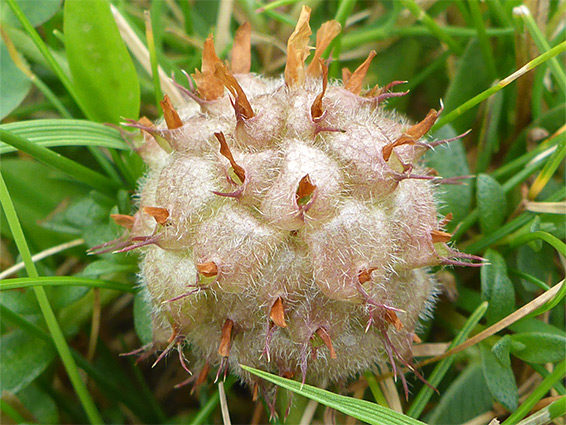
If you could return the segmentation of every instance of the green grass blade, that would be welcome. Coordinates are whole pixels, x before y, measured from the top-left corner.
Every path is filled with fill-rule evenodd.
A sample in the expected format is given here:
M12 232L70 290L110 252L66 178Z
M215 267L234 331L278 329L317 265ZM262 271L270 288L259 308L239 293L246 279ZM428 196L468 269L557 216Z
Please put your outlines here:
M562 42L548 51L542 54L525 65L495 85L484 91L466 102L447 114L442 118L432 127L432 132L436 131L443 126L455 120L464 113L492 95L505 87L514 81L518 78L566 50L566 42Z
M401 0L402 5L406 7L413 14L416 19L424 24L432 34L447 45L451 51L459 55L463 53L462 47L439 25L423 10L420 7L414 0Z
M66 370L70 380L76 392L91 423L96 424L103 424L102 419L84 383L81 379L77 366L53 311L50 305L45 291L43 287L39 286L33 288L45 320L57 350ZM0 174L0 201L4 210L8 223L17 246L30 278L37 278L38 274L34 264L16 212L9 193L2 176Z
M256 369L247 366L239 365L245 370L257 376L295 393L316 401L350 416L370 424L379 425L387 424L392 425L412 425L423 424L422 422L374 403L345 396L332 393L332 392L308 385L303 385L299 382L287 379Z
M44 147L54 147L77 146L100 147L122 150L129 150L130 148L123 140L120 133L116 128L110 127L105 125L84 120L64 119L42 119L40 120L24 121L5 124L0 125L0 129L8 131L17 136L25 138L34 143ZM0 154L3 154L16 151L17 149L4 143L0 143Z
M488 302L483 302L470 316L462 329L454 339L447 350L447 351L463 343L470 333L479 322L486 312L488 307ZM422 413L433 394L433 390L427 386L423 386L423 387L413 402L407 413L408 416L418 418ZM454 360L453 356L444 359L435 367L428 379L429 383L433 386L438 386L444 377Z
M490 76L493 80L497 78L497 72L495 62L486 31L478 0L468 0L469 5L473 22L476 28L478 38L481 50L489 72Z
M536 403L553 387L554 383L560 381L566 374L566 360L563 360L555 366L554 371L546 377L530 395L524 401L515 412L510 415L501 425L513 425L518 423L521 419L525 417Z
M101 192L114 197L116 189L120 188L120 184L92 170L49 149L36 144L24 138L2 129L0 129L0 141L12 146L17 149L30 155L41 162L58 169L80 181L97 189Z
M554 248L561 254L566 256L566 244L554 236L549 233L541 231L537 231L524 234L513 239L513 240L509 245L510 248L515 248L519 246L527 243L531 241L539 239L545 241Z
M8 3L14 14L18 19L52 70L57 76L65 88L77 103L83 109L80 103L80 100L68 75L63 70L41 38L37 31L33 27L18 5L18 3L14 0L7 0Z
M14 289L18 289L41 286L57 286L61 287L68 286L80 286L113 290L123 292L132 293L136 293L136 288L131 285L119 282L109 281L98 279L93 279L70 276L56 276L54 277L18 278L9 279L0 281L0 291Z
M538 49L541 53L549 51L550 47L544 36L541 32L533 18L527 6L523 5L515 8L513 12L515 15L520 17L527 28ZM554 75L555 79L563 94L566 94L566 74L555 57L549 60L549 67L552 74Z
M548 160L539 174L529 189L528 197L530 200L534 200L550 180L555 172L563 161L566 156L566 133L562 133L561 135L559 144L554 152Z

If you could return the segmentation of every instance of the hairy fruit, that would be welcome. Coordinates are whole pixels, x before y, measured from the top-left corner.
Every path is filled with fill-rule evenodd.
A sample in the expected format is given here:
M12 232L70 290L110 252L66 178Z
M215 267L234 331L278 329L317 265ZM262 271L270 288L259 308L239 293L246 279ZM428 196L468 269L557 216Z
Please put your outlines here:
M398 115L382 108L384 99L405 94L390 91L398 82L364 91L361 85L375 52L354 72L343 70L343 81L328 81L326 64L319 57L341 29L337 21L326 22L317 33L316 48L309 66L310 10L305 6L289 42L284 77L275 80L250 73L250 27L246 23L236 34L230 67L217 58L211 36L205 41L202 67L192 75L197 88L183 89L188 103L174 107L167 97L162 103L164 121L154 125L146 119L130 122L130 126L141 129L145 142L137 149L149 167L140 187L138 212L132 217L116 216L116 221L129 229L112 247L121 251L141 250L141 282L149 295L153 308L155 348L165 348L160 358L176 347L183 367L202 369L195 382L202 383L211 367L221 374L229 369L251 385L267 391L258 379L239 368L240 363L321 386L346 380L377 365L410 364L411 349L419 319L430 312L436 283L427 267L444 264L466 265L471 258L452 249L435 205L435 190L441 179L418 163L424 152L439 143L423 139L441 113L433 110L419 123L412 125ZM189 346L201 361L188 366L182 351Z

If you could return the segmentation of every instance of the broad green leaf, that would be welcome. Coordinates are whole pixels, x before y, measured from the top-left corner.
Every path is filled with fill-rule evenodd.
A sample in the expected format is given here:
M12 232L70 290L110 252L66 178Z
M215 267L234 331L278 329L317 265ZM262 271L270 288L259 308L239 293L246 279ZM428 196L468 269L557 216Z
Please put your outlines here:
M0 109L0 119L4 118L11 112L24 100L31 88L31 81L15 64L12 60L4 43L0 40L0 61L1 65L0 80ZM3 8L8 6L1 2Z
M560 361L566 357L566 336L539 332L530 332L512 335L512 354L524 361L535 363L550 363Z
M510 353L512 342L510 335L505 335L493 346L491 350L497 359L503 366L510 367L511 365L510 357Z
M123 272L135 272L139 269L137 266L129 264L121 264L114 261L106 260L104 259L95 261L87 265L87 266L84 270L77 274L77 276L88 277L93 278L97 278L103 275L113 274Z
M16 2L33 27L38 26L50 19L60 8L63 0L42 0L38 1L28 0L16 0ZM19 27L21 25L19 21L12 12L7 2L3 1L0 4L0 22L7 25Z
M516 260L518 269L526 271L531 275L544 282L548 282L554 280L552 276L554 256L555 251L549 244L543 244L541 248L538 252L528 245L523 245L518 248ZM524 288L530 292L534 292L540 288L524 279L520 279Z
M506 364L500 362L496 355L484 344L480 344L483 374L489 389L494 398L512 413L518 407L518 390L516 382L510 363Z
M367 423L378 425L388 424L392 425L403 424L411 425L416 424L422 424L422 422L374 403L362 400L340 395L315 387L280 377L276 375L246 366L240 365L241 368L248 372L300 395L304 396Z
M52 398L44 391L40 387L37 383L32 383L17 394L18 398L21 402L38 421L39 423L46 424L54 424L59 423L59 415L57 406Z
M0 339L0 373L1 378L0 383L0 392L7 391L15 393L23 389L37 378L46 368L55 356L55 351L52 345L44 341L29 335L20 330L16 330L8 334L3 335Z
M76 91L80 97L80 103L86 115L92 120L117 124L124 117L135 119L138 115L140 104L140 89L135 67L121 38L107 0L66 0L64 10L64 28L66 53Z
M446 112L450 112L488 88L491 83L484 60L477 60L482 57L480 47L477 39L471 39L463 55L459 58L456 73L454 77L451 81L444 98L444 103ZM458 133L464 132L472 127L478 106L476 106L463 114L451 123Z
M489 301L489 307L486 316L488 324L494 323L513 312L515 303L514 302L515 294L513 284L508 275L505 260L496 250L488 249L484 256L490 263L485 265L481 269L482 300Z
M128 146L121 137L119 130L99 123L90 122L85 120L57 119L42 119L40 120L23 121L0 125L0 129L9 131L41 146L48 147L75 146L92 146L128 150ZM16 151L15 148L0 141L0 154Z
M145 290L138 291L134 299L134 323L136 332L143 346L144 345L151 343L153 339L152 306L146 288Z
M439 403L428 418L427 423L432 425L437 424L447 425L452 424L462 424L475 417L490 410L493 402L492 397L487 388L487 384L483 375L481 363L473 363L464 370L452 383L448 389L442 395Z
M84 192L84 186L69 181L65 174L37 162L33 161L9 158L10 159L2 159L2 173L20 219L28 243L33 253L40 251L70 240L73 235L66 233L57 232L44 228L42 225L45 219L65 200ZM3 236L11 239L11 235L2 210L2 222L1 231Z
M460 140L456 140L446 145L442 145L428 152L425 156L426 161L429 166L437 170L442 177L468 176L470 172L464 147ZM439 198L440 212L445 215L451 211L455 218L452 222L454 226L465 218L469 211L471 203L472 191L469 181L464 180L462 185L443 185L440 189L438 196ZM447 125L443 127L432 135L437 139L448 139L456 136L457 134L452 127Z
M479 212L479 219L482 232L487 235L492 233L500 227L505 220L507 205L505 194L501 185L494 179L490 176L485 174L481 174L477 176L476 185L476 199Z

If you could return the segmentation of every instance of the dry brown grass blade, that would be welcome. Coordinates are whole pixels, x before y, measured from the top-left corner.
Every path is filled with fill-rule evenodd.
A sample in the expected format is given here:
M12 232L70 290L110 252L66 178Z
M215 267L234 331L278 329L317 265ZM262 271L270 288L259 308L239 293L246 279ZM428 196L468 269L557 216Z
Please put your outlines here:
M432 363L436 362L460 352L480 342L506 328L512 324L525 317L549 301L558 293L565 281L562 280L547 291L527 304L508 316L481 332L459 345L441 355L425 360L416 364L415 367L419 368Z

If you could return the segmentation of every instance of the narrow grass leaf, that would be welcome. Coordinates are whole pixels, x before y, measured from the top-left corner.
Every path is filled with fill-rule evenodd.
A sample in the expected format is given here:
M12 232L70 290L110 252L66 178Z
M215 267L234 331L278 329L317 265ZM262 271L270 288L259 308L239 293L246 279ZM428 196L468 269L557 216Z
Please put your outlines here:
M115 190L119 187L118 183L98 173L45 147L37 145L29 140L2 129L0 129L0 140L13 147L32 156L36 159L44 163L60 170L70 175L76 179L93 187L104 193L111 195L115 195Z
M112 148L122 150L129 150L130 148L124 141L117 129L105 125L84 120L66 119L42 119L38 120L23 121L5 124L0 125L0 129L5 130L30 141L40 146L45 147L84 146ZM5 143L0 143L0 155L18 150L17 149Z
M67 372L72 385L84 408L90 422L94 424L102 424L103 422L94 402L81 378L76 364L57 319L50 305L43 287L34 287L34 291L54 343ZM37 278L38 274L34 264L17 215L4 180L0 173L0 202L3 208L19 252L26 266L26 271L31 278Z
M566 50L566 41L561 43L529 62L519 69L493 86L465 102L453 110L437 121L432 130L436 130L460 117L464 113L480 103L484 100L513 82L518 78Z
M132 285L119 282L108 281L99 279L92 279L69 276L60 276L52 277L23 278L16 278L0 281L0 291L19 289L41 286L66 287L82 286L87 287L98 288L130 293L136 293L136 289Z
M65 2L64 15L65 48L70 70L73 77L73 84L88 117L95 121L118 124L122 117L136 119L139 113L140 101L140 89L136 70L118 30L110 9L108 0L69 0Z
M385 423L392 425L398 425L405 424L409 425L422 424L422 422L374 403L345 396L336 394L322 389L284 378L256 369L246 366L240 365L242 369L257 376L295 393L316 401L369 424L381 425Z
M486 312L488 308L488 303L483 301L470 316L462 329L454 339L450 345L448 351L453 349L463 343L473 329L479 322ZM415 398L406 415L417 418L421 415L433 394L433 390L429 386L424 386ZM428 378L429 383L433 386L438 386L454 361L454 357L447 357L442 360L434 369Z
M564 160L566 156L566 133L562 132L559 141L557 148L552 154L531 186L528 193L528 200L534 200L550 180L557 169Z
M553 386L557 382L564 378L566 374L566 360L563 360L555 366L553 372L546 377L544 379L538 386L524 401L515 412L512 413L501 425L515 425L524 417L525 417L534 406Z

